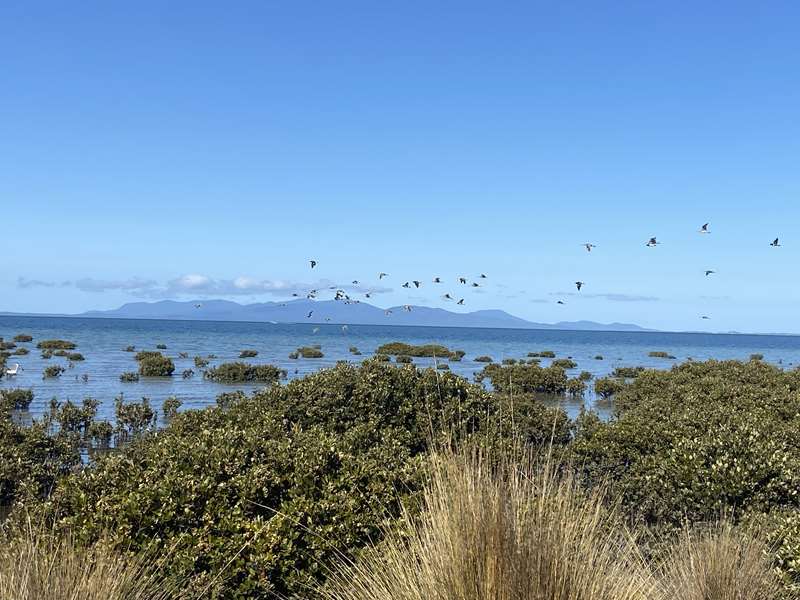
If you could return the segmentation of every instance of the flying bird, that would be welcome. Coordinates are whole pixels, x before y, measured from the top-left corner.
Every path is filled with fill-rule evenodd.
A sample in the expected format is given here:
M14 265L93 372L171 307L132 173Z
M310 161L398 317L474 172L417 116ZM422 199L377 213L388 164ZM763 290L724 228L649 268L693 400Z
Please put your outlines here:
M591 243L586 243L582 246L586 248L587 252L591 252L593 248L596 248L597 246Z
M708 276L712 274L715 274L715 271L711 270L705 270L705 276Z
M461 299L456 303L459 305L464 305L464 299L463 298Z
M379 276L379 280L380 280L387 276L388 274L384 272L380 272L378 276Z
M434 283L441 283L441 281L440 277L435 277L433 280Z
M651 247L655 247L655 246L660 244L661 243L657 241L656 237L651 237L647 243L646 242L646 246Z
M476 288L481 286L478 283L474 282L470 286Z
M410 284L409 282L405 282L402 286L404 288L410 288Z
M467 282L466 278L462 277L459 277L459 283L462 284L466 284Z
M200 308L202 307L202 303L199 303L194 305L195 308Z
M317 263L318 262L314 260L310 260L309 262L310 266L312 269L316 267Z
M422 282L415 280L411 282L416 286L414 287L419 288Z
M404 305L403 308L405 311L410 312L412 311L412 306L410 305Z
M488 277L484 274L480 274L480 278L482 279L486 279Z
M576 281L575 284L577 288L578 291L580 291L584 284L584 282L580 281Z
M353 280L352 283L352 285L359 285L359 281L357 280Z
M312 317L314 311L312 310L313 311L309 311L307 315L307 318L311 318L311 315Z
M564 301L560 300L559 301L558 299L557 304L562 305L566 304L565 303Z
M448 293L447 293L443 295L443 299L448 300L449 300L453 299L451 295Z
M778 247L780 246L779 239L780 238L775 238L775 240L769 244L771 245L769 246Z
M709 224L710 223L704 223L699 230L699 233L705 234L709 234L710 232L709 228L708 230Z

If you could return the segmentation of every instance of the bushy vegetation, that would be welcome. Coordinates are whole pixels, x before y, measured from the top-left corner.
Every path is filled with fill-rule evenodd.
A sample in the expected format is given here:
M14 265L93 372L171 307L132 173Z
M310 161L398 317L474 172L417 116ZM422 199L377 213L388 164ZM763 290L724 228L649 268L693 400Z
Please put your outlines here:
M246 349L248 350L242 350L239 355L240 360L241 359L250 358L254 358L258 356L258 351L250 349Z
M36 347L42 350L73 350L76 348L76 344L70 341L64 340L45 340L38 343Z
M120 381L126 383L138 382L140 378L139 374L136 372L124 372L119 377Z
M162 414L165 423L169 423L177 414L179 409L182 404L181 400L175 396L170 396L163 401L162 408Z
M414 345L401 342L393 342L382 345L375 350L376 354L395 355L401 355L415 357L429 357L442 358L463 357L465 353L459 350L452 351L445 346L438 344Z
M298 355L305 359L318 358L324 357L323 352L319 348L313 347L301 347L297 349Z
M77 362L84 361L85 357L81 353L77 352L69 352L65 350L58 350L53 353L54 356L62 357L72 362Z
M395 357L395 362L399 364L409 364L413 363L413 359L409 356L400 355Z
M486 355L482 355L475 358L474 361L477 362L488 363L492 363L493 361L492 357Z
M231 363L224 363L205 371L205 377L211 380L228 383L245 382L252 382L275 383L288 375L286 371L272 365L253 365L242 362L235 362Z
M53 365L45 368L43 372L43 378L55 378L59 377L63 374L65 370L63 366L57 365Z
M505 366L489 364L481 372L476 375L476 381L481 382L488 379L494 390L500 393L542 393L563 394L567 389L567 377L564 369L557 366L542 367L537 364L517 364Z
M649 358L650 357L656 358L675 359L676 357L664 351L652 351L648 353Z
M158 377L171 376L175 369L175 365L171 359L158 353L140 353L136 356L147 354L139 360L139 375L147 377Z
M577 363L573 360L569 358L562 359L556 359L552 361L551 365L553 366L560 367L566 370L573 369L577 367Z
M27 334L17 334L13 339L14 342L21 343L27 343L33 341L33 337L31 335Z
M209 362L210 361L200 356L195 356L193 360L194 364L197 369L203 369L208 366Z
M611 377L625 379L629 379L637 377L647 369L641 366L637 366L635 367L617 367L612 371Z
M612 377L596 378L594 385L594 390L597 395L604 399L609 399L623 388L624 382L618 378Z
M18 389L10 389L0 390L0 410L11 408L18 410L27 410L34 398L33 390L17 388Z
M24 347L20 347L15 349L12 355L19 356L24 356L29 354L30 350Z
M555 358L557 354L553 351L549 350L545 350L540 352L529 352L527 356L530 358Z
M167 346L165 344L161 343L156 345L156 349L161 350L166 350L167 348Z

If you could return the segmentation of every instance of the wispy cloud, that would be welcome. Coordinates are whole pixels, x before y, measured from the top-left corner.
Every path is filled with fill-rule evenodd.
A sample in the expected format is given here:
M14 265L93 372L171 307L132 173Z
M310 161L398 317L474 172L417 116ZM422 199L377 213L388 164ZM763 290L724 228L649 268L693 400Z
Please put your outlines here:
M659 302L660 298L654 296L616 293L595 293L573 292L556 292L550 294L550 296L569 297L577 297L591 299L603 299L615 302Z
M118 280L108 280L85 278L60 283L19 277L17 284L20 289L29 289L39 287L63 287L70 286L84 292L93 293L103 293L113 291L121 291L140 298L160 299L177 297L248 296L256 296L267 295L279 297L289 297L293 294L306 294L312 290L322 291L331 288L343 290L348 293L364 293L379 294L391 292L392 289L381 285L371 286L363 284L341 284L325 279L307 283L284 280L273 280L242 276L232 279L217 279L201 274L187 274L161 283L152 279L137 277Z

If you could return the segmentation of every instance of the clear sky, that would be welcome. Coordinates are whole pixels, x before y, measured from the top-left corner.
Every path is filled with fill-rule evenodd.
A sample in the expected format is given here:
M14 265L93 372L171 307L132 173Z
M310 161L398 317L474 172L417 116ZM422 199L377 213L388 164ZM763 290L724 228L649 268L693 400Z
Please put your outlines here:
M357 280L376 291L370 301L384 307L408 302L468 310L497 307L531 320L625 321L655 328L798 332L800 230L800 5L792 2L199 2L4 2L0 13L0 311L77 312L141 299L223 297L243 302L276 300L323 279L339 284ZM481 271L489 276L482 288L465 290L455 282L460 274L473 280ZM466 299L462 308L439 298L445 291ZM408 291L401 282L422 279L422 289ZM649 236L657 236L660 246L644 247ZM590 254L580 246L584 241L598 245ZM711 235L696 232L709 220ZM586 282L579 296L573 283ZM378 284L379 270L391 275ZM782 248L768 245L778 235Z

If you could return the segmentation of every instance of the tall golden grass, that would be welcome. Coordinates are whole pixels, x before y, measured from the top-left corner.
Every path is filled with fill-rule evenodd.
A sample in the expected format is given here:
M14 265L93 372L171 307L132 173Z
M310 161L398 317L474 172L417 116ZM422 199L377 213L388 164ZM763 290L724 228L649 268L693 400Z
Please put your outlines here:
M28 524L26 527L0 539L0 597L4 600L174 600L187 598L179 583L164 576L157 556L146 554L130 557L114 551L107 545L99 543L87 548L74 543L68 536Z
M643 559L634 534L627 528L617 508L605 498L602 490L585 491L569 469L559 469L548 461L542 463L530 458L498 465L480 454L456 455L435 456L431 482L425 492L420 516L404 515L401 527L389 533L385 541L363 554L356 562L344 560L332 570L328 583L317 592L327 600L764 600L778 598L779 587L766 557L764 542L725 523L700 530L688 530L657 565Z

